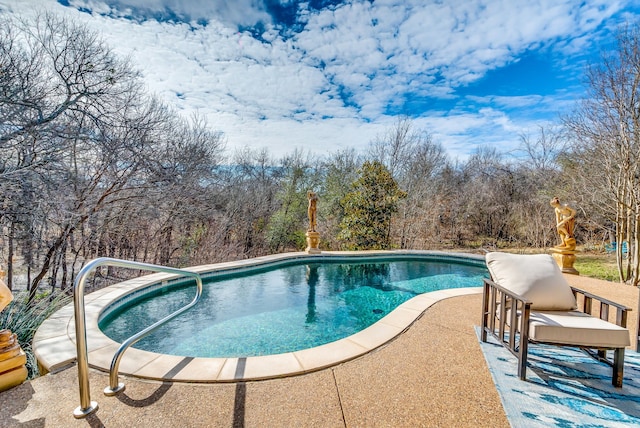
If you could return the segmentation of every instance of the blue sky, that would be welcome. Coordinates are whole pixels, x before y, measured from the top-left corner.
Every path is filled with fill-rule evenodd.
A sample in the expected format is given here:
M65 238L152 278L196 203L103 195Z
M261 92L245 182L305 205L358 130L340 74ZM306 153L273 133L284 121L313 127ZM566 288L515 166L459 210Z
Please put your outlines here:
M637 22L640 7L628 0L590 1L568 0L377 0L373 1L289 0L0 0L0 13L27 16L42 8L73 17L99 31L118 54L129 56L144 77L147 87L186 116L196 111L207 118L212 129L224 132L229 152L241 147L266 148L276 157L292 152L296 148L320 154L351 147L361 151L394 123L398 115L410 115L416 128L427 131L454 157L464 159L480 145L507 151L517 149L522 134L535 137L540 126L551 126L583 96L582 76L586 63L597 59L599 50L611 46L612 36L620 24Z

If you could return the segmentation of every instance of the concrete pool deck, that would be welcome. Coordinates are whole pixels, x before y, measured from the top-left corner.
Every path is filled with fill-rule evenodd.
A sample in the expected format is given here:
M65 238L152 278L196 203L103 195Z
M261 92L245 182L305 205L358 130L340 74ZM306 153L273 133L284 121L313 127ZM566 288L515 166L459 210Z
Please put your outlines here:
M103 397L102 390L108 383L108 375L93 369L89 373L92 397L99 405L97 412L83 420L75 420L72 413L79 403L77 369L73 366L55 374L46 375L0 394L0 427L70 427L74 426L137 427L299 427L392 426L396 427L437 426L509 427L508 422L479 346L473 326L479 316L480 294L444 299L430 307L409 329L387 344L356 359L308 374L270 380L230 383L204 384L175 383L145 380L121 376L128 388L116 397Z
M85 419L75 420L71 412L79 404L77 369L73 366L57 373L43 376L0 394L0 427L65 427L69 426L114 427L179 427L304 426L334 427L355 426L433 427L440 426L473 427L509 427L508 421L479 346L474 327L479 324L481 297L475 293L441 300L431 306L404 332L383 346L352 360L307 374L270 380L212 384L190 384L142 380L123 376L127 389L117 397L103 397L102 390L108 383L108 375L92 369L90 373L92 399L99 403L99 411ZM580 277L566 276L570 283L635 308L629 319L631 334L635 339L638 293L636 288Z

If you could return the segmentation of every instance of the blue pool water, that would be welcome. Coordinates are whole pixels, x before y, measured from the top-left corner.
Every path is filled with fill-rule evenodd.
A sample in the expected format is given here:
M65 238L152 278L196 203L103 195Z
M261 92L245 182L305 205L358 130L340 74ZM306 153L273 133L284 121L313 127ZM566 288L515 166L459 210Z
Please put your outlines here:
M402 303L420 294L441 289L482 286L482 277L488 277L486 268L472 264L414 259L368 262L347 262L297 263L246 274L237 273L205 283L202 298L194 307L135 344L136 348L166 354L194 357L244 357L282 353L318 346L349 336L375 323ZM119 343L191 301L195 292L194 285L160 290L145 295L105 314L99 324L104 333Z

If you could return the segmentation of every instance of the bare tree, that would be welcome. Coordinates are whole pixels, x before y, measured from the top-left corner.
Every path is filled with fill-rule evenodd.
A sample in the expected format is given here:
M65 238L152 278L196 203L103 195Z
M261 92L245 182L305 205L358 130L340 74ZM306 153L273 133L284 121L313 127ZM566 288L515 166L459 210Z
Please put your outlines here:
M579 187L602 198L600 204L612 208L617 246L617 258L620 280L636 285L640 284L640 73L640 28L637 26L622 28L618 31L616 49L602 54L601 61L587 69L588 95L577 107L575 112L563 121L573 136L573 152L570 161L574 163L575 179L584 181L585 185ZM625 260L622 253L622 244L625 240L629 245L629 257Z
M49 13L43 13L34 21L19 21L3 18L0 33L0 50L3 60L3 72L0 81L0 121L3 125L0 135L0 144L15 143L22 137L35 134L52 136L64 134L65 130L58 121L69 111L81 112L97 122L112 108L110 100L127 96L138 85L137 74L126 61L116 57L95 32L91 31L87 27Z
M559 156L564 153L567 144L566 138L561 129L550 127L539 126L537 136L534 141L529 134L522 133L520 137L522 150L525 154L525 159L524 166L535 172L545 176L550 173L559 169L558 160ZM548 180L549 176L544 178Z
M513 208L512 214L517 230L527 245L543 248L549 246L556 238L554 227L555 222L549 207L549 202L552 197L559 196L563 200L574 200L576 195L566 190L566 180L562 170L561 160L566 152L567 138L562 129L557 127L552 127L539 126L535 139L528 134L521 134L521 148L524 155L516 158L516 167L521 177L520 183L524 197ZM582 221L579 229L583 229L586 223Z
M433 202L441 199L442 184L440 177L441 172L448 166L449 160L443 147L434 141L429 133L415 128L412 120L407 117L402 117L382 135L377 137L370 145L372 158L385 165L401 188L407 192L407 197L399 201L398 213L392 227L394 239L400 248L424 248L434 241L435 231L438 227L438 204Z
M409 161L413 153L415 148L423 139L422 133L414 128L412 120L408 117L399 117L394 124L381 135L377 136L370 144L370 151L372 160L379 162L384 165L395 179L404 175L404 170L408 167Z
M30 298L34 297L42 281L48 277L53 288L60 279L62 287L71 282L77 264L90 257L124 255L146 259L152 253L158 262L185 263L193 254L194 240L199 240L210 223L210 207L213 203L208 190L223 147L221 134L210 131L203 119L196 117L189 123L144 91L140 77L127 62L114 55L97 34L74 22L44 13L33 22L5 20L0 28L0 62L3 66L0 81L0 188L2 196L0 219L7 232L8 254L13 254L14 248L22 251L29 269L35 267L35 276L29 278ZM158 243L140 248L137 242Z
M230 166L225 169L225 180L224 202L221 211L223 225L223 238L222 243L227 249L230 258L245 258L266 254L267 250L265 237L269 220L277 208L275 197L282 175L282 170L274 166L274 161L267 150L253 150L245 148L235 152Z
M45 217L43 212L57 213L44 205L62 202L52 194L61 195L60 183L68 183L72 171L66 166L78 167L68 161L78 161L84 150L77 150L90 139L100 140L99 132L110 119L111 113L121 105L123 97L137 91L139 86L136 73L131 70L127 63L117 59L95 34L82 26L50 14L42 14L33 22L4 19L0 28L0 61L3 65L0 82L0 150L3 161L0 173L0 185L3 195L11 195L4 215L11 224L10 230L23 229L27 238L36 236L27 232ZM41 281L57 251L75 227L61 224L46 252L42 270L35 276L33 289Z

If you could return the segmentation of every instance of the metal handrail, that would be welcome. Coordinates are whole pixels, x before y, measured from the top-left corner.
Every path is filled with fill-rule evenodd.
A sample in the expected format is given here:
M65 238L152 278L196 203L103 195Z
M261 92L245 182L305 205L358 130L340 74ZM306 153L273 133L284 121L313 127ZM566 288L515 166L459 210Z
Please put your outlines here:
M197 286L196 296L189 304L167 316L123 342L114 355L110 370L110 386L103 391L107 395L114 395L124 390L124 384L118 383L118 369L121 357L128 347L156 329L161 325L195 305L202 294L202 281L199 274L187 270L151 264L103 257L95 259L86 264L80 271L74 282L74 312L76 335L77 361L80 398L80 406L74 410L74 418L84 418L98 409L98 404L90 399L90 391L88 371L88 354L86 336L86 322L84 302L84 287L87 276L98 267L105 265L151 271L176 274L195 278Z

